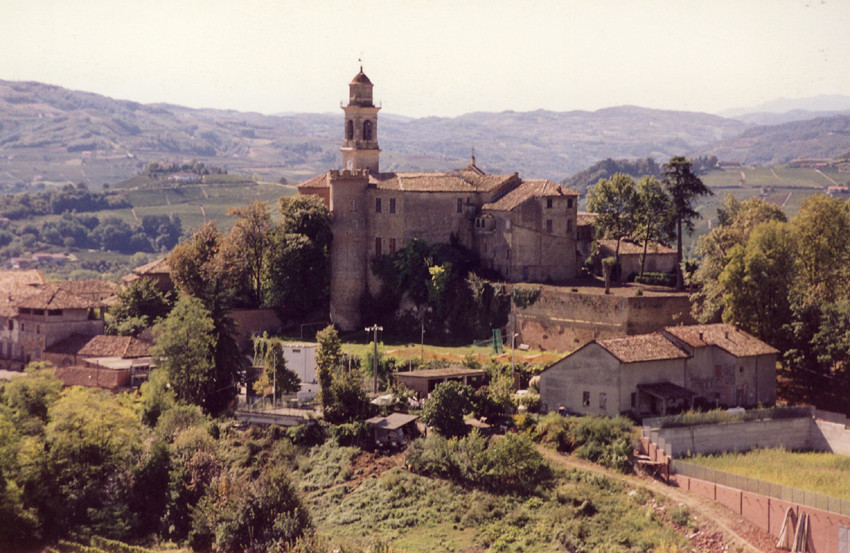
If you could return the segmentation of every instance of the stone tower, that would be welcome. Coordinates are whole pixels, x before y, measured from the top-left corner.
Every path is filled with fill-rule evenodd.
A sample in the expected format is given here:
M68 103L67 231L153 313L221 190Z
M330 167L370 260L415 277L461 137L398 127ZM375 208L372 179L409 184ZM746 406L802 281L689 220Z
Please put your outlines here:
M380 151L377 138L377 115L380 108L375 106L373 102L373 85L369 79L363 72L361 67L360 71L349 84L349 100L348 105L342 108L345 114L344 143L341 149L344 170L353 171L367 169L376 175L379 171L379 157Z
M344 133L342 152L343 170L329 172L330 208L333 215L333 246L331 250L331 275L330 284L331 306L331 321L342 329L351 330L360 326L360 302L367 285L369 261L368 256L368 210L366 193L369 183L369 173L377 174L379 170L379 151L377 137L377 113L380 108L374 105L372 93L373 85L361 69L349 85L349 103L343 109L345 114Z

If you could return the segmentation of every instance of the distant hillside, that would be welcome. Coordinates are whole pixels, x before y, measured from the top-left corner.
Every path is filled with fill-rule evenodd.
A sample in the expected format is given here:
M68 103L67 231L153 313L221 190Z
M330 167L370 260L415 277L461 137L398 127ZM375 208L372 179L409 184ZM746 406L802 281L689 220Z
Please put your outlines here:
M277 182L283 177L293 184L340 165L341 113L269 115L222 110L191 109L167 104L144 105L38 83L0 81L0 191L15 191L67 183L85 183L92 189L134 177L151 161L185 162L194 159L232 174L259 175L258 181ZM753 163L781 163L800 156L825 157L850 150L844 119L807 121L793 126L753 127L745 122L707 114L622 106L594 111L472 113L453 118L410 118L384 113L380 118L381 168L388 171L448 170L465 166L474 148L478 164L488 172L516 172L525 177L559 181L604 159L654 159L660 164L674 155L717 155L720 159Z
M761 126L748 129L735 138L724 140L708 146L695 149L694 155L713 155L724 161L736 161L750 165L774 165L786 163L794 159L803 157L814 158L839 158L850 149L850 116L834 116L767 126Z
M38 182L84 182L94 188L133 176L150 161L195 159L231 172L256 173L267 180L276 181L283 175L292 183L338 166L342 114L292 114L278 117L224 110L200 110L165 104L144 105L38 83L0 81L0 186L21 188ZM480 164L488 171L518 172L524 176L559 180L605 157L654 157L664 159L739 133L747 126L740 122L706 114L621 107L595 111L474 113L454 118L410 118L382 114L379 132L384 170L446 170L465 165L474 147Z
M783 114L791 112L810 113L812 117L805 117L808 119L835 113L850 111L850 96L844 95L821 95L813 97L790 99L782 98L763 103L757 106L736 108L721 111L720 116L745 120L749 115L761 113L766 114Z

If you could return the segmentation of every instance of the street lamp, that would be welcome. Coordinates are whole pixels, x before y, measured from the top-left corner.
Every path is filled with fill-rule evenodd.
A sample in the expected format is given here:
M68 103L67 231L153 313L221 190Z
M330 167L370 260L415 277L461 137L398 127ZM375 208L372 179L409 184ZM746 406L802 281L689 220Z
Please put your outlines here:
M365 328L365 332L373 332L373 344L374 348L373 353L373 393L377 395L377 389L378 387L377 382L378 368L377 345L377 331L383 331L383 327L377 325L373 325Z

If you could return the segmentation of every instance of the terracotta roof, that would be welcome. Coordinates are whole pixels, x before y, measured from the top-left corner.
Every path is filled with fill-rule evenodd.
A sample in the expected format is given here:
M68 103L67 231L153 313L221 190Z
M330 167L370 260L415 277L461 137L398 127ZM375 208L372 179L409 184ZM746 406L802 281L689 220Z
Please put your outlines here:
M61 289L71 293L82 298L97 302L102 301L112 295L119 286L113 282L102 280L84 280L80 281L58 281L46 283L45 290L57 289Z
M27 297L17 302L17 308L42 309L86 309L101 306L100 302L81 297L60 287L54 286Z
M577 226L590 225L594 225L597 218L599 214L579 211L577 214Z
M27 286L41 286L45 284L45 280L40 271L32 269L30 270L0 270L0 292L4 292L8 287Z
M670 340L659 333L598 340L594 340L597 344L623 363L628 363L689 358L688 354L677 346Z
M47 348L45 352L59 354L74 354L85 357L113 357L129 359L133 358L148 357L151 344L129 336L96 335L96 336L75 334Z
M513 180L518 179L517 174L507 175L492 175L484 174L480 171L467 167L466 169L444 173L430 172L383 173L369 174L369 184L379 189L422 192L489 192L497 189Z
M131 271L137 275L167 274L170 274L170 267L167 262L167 257L165 257L135 268Z
M778 350L730 324L719 323L713 324L666 327L664 331L677 338L693 348L711 346L716 346L738 357L772 354L778 353Z
M485 204L482 208L493 210L510 211L518 206L530 198L537 197L578 196L578 193L571 189L547 180L528 180L522 182L519 186L510 191L495 202Z
M299 190L303 188L325 188L329 187L329 173L324 173L308 180L298 184L297 187Z
M639 254L643 254L643 244L629 241L624 239L620 241L620 246L619 253L622 255ZM647 254L675 254L676 250L666 246L657 242L650 242L647 249ZM608 250L612 253L616 250L617 240L599 240L598 244L600 248L604 248Z

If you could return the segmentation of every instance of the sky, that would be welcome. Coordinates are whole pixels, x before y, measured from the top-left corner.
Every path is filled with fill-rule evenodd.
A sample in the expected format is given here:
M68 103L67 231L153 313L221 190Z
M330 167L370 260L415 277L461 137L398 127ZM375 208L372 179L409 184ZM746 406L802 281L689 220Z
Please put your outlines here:
M414 117L451 117L474 111L591 110L622 105L716 113L731 108L755 106L774 99L850 93L850 0L429 0L0 0L0 79L37 81L143 103L165 102L190 107L254 111L266 114L293 112L337 112L361 63L385 112Z

